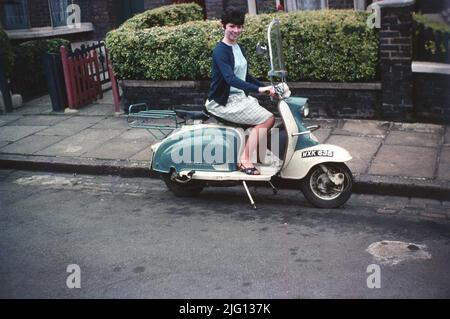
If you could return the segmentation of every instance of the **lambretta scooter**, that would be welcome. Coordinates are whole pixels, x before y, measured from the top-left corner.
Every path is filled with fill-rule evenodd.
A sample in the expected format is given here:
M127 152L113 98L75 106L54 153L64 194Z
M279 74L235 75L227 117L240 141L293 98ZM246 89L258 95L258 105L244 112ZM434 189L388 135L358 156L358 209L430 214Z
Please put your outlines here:
M352 158L348 151L338 146L327 144L320 144L312 132L320 126L305 127L303 120L309 113L308 99L303 97L291 97L289 89L285 82L287 74L283 63L279 22L275 18L267 28L268 42L266 46L258 45L257 52L268 54L271 68L268 75L278 94L278 109L282 121L273 127L268 134L267 148L259 147L259 163L255 165L261 175L247 175L238 169L237 164L245 144L246 133L241 125L227 122L217 117L217 123L205 123L207 119L213 115L204 112L175 110L178 117L192 121L192 125L185 125L175 130L162 141L151 146L152 156L151 169L159 173L169 189L177 196L193 196L198 194L207 186L229 186L242 183L252 206L257 207L245 182L268 182L276 195L276 189L270 180L275 177L283 179L297 180L300 188L308 201L316 207L333 208L343 205L351 196L353 180L352 174L345 163ZM279 78L280 84L274 85L273 78Z

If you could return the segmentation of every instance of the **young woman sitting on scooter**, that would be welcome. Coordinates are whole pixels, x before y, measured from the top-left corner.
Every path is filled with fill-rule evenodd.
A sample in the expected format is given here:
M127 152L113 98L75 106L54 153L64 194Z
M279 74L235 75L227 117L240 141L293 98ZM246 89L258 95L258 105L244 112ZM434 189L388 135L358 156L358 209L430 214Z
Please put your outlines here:
M256 149L259 141L265 139L267 131L274 125L274 115L260 105L257 99L248 95L250 92L257 93L267 93L274 97L275 91L272 86L266 86L248 73L248 66L244 48L237 43L238 39L242 32L246 14L230 7L224 13L221 20L224 30L224 38L216 46L213 51L212 80L205 105L207 111L218 117L230 122L254 126L250 133L238 165L241 172L252 175L259 175L260 173L255 167L251 160L251 156Z

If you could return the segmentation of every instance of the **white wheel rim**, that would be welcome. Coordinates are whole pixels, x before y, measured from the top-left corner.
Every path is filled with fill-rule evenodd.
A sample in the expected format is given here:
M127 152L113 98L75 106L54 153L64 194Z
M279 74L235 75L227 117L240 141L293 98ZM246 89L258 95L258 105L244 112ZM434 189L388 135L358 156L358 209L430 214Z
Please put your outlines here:
M328 178L326 173L322 171L321 167L317 167L311 175L310 182L310 188L314 195L321 199L326 201L333 200L339 197L343 193L348 176L344 172L340 172L344 174L344 182L340 185L336 185L331 182ZM333 186L333 190L330 190L329 184ZM328 180L328 184L326 183Z

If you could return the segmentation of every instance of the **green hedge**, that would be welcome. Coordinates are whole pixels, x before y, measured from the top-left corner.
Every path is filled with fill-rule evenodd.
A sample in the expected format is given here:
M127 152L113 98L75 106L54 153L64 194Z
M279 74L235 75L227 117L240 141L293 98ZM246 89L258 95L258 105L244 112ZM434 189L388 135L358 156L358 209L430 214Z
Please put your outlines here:
M136 30L149 28L157 26L172 26L182 24L189 21L202 20L203 18L202 8L198 4L192 3L188 3L186 4L176 4L164 6L141 13L134 16L123 23L120 28L131 29Z
M46 80L42 60L42 55L47 52L52 53L59 53L59 48L62 44L68 46L70 42L64 39L58 39L38 40L28 41L20 44L14 48L15 56L15 62L12 75L11 76L11 85L13 92L22 94L26 98L33 97L47 92Z
M7 76L11 75L13 65L14 63L14 55L13 48L5 31L1 28L0 29L0 59L6 71Z
M64 39L56 38L57 39L35 40L24 42L16 46L14 49L17 58L23 58L30 61L32 64L36 63L40 63L40 58L42 54L47 52L50 53L59 53L59 49L61 45L69 46L70 42Z
M369 81L375 79L378 60L378 38L375 30L366 28L367 14L348 10L320 10L318 11L300 11L288 14L264 14L251 17L247 17L244 32L239 42L246 48L252 74L261 79L266 79L268 64L264 57L255 55L254 49L258 41L266 41L267 27L273 17L280 18L285 61L289 73L288 80L293 81ZM116 73L120 79L151 80L193 80L210 79L211 67L211 51L224 35L220 21L194 21L178 26L152 28L143 30L117 29L108 34L106 42L112 57Z

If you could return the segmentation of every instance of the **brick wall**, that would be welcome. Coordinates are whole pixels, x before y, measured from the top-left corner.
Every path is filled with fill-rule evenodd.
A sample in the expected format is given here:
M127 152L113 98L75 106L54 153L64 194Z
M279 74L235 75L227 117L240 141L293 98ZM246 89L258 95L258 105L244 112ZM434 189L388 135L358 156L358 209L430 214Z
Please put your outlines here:
M409 118L401 116L395 117L384 112L382 105L383 91L375 89L298 88L294 86L301 86L303 82L289 82L293 96L299 96L308 97L310 105L311 117L370 119L392 119L400 121L412 120L421 122L450 123L450 117L450 79L450 75L424 74L414 74L414 107ZM206 99L210 81L174 81L172 85L162 80L159 86L157 82L153 82L150 86L143 84L139 86L135 84L131 85L126 81L120 83L123 91L122 102L125 110L130 104L146 102L150 108L157 109L183 108L201 110ZM266 97L253 95L258 98L261 104L272 112L277 113L276 105Z
M219 18L220 18L223 12L223 0L205 0L205 4L206 14L208 19Z
M375 119L380 119L383 117L381 113L380 106L381 92L377 90L357 90L317 89L292 89L292 95L297 96L308 97L312 117L337 118Z
M325 88L328 84L323 84L324 88L295 88L303 85L300 83L290 83L292 94L296 96L301 96L308 97L310 103L312 116L316 117L349 118L381 118L379 103L381 94L379 90L373 89L347 89ZM170 83L163 81L159 82L147 81L142 81L140 85L133 84L128 81L122 81L121 85L123 92L123 103L126 110L130 104L143 102L147 103L150 108L159 109L175 108L202 109L207 97L210 81L174 81ZM253 95L260 100L260 104L268 108L271 112L277 113L276 104L270 101L269 97L264 97L257 95Z
M248 8L247 1L243 0L223 0L223 9L225 9L229 7L234 7L244 12L248 12ZM257 1L260 2L262 1Z
M412 5L405 7L384 7L381 11L380 49L380 70L382 85L382 113L387 117L409 119L413 110L413 92L411 64L412 62Z
M28 8L29 12L30 24L32 28L51 26L51 19L50 14L49 5L47 0L35 0L31 2L29 0L29 6Z
M257 13L260 14L260 13L275 12L276 10L276 1L272 0L258 0L260 1L256 1L257 7ZM247 10L248 12L248 9Z
M247 1L239 0L206 0L204 1L207 19L220 19L225 9L232 6L244 12L248 12L248 10Z
M74 3L80 5L82 22L89 22L93 23L95 31L93 33L83 34L65 35L60 37L75 41L94 40L103 39L107 31L108 31L118 26L118 17L117 13L119 12L117 1L113 0L98 0L94 1L88 0L75 0ZM51 26L51 17L48 2L48 0L33 0L29 6L29 13L30 25L34 28Z
M206 99L210 81L189 81L181 82L173 81L181 84L170 84L167 82L162 81L160 86L152 81L150 86L144 83L149 81L139 81L138 85L129 83L129 81L121 81L120 85L121 85L123 93L122 96L122 104L126 110L130 104L145 102L151 108L157 109L178 108L201 109Z
M95 1L87 0L77 0L73 1L80 6L81 10L81 18L82 22L89 22L93 23L94 27L94 33L90 35L89 40L99 40L104 39L104 37L108 31L118 26L119 20L118 14L119 10L117 1L111 0L99 0Z
M450 0L445 0L445 4L444 8L442 12L442 15L446 21L449 26L450 24Z
M450 75L437 74L415 73L413 77L414 79L414 102L415 112L420 119L440 123L450 123L450 90L448 89L450 86Z
M353 0L328 0L328 8L331 9L352 9L354 8L354 4Z
M145 0L144 3L144 8L147 10L153 9L159 7L170 4L172 2L169 0Z

